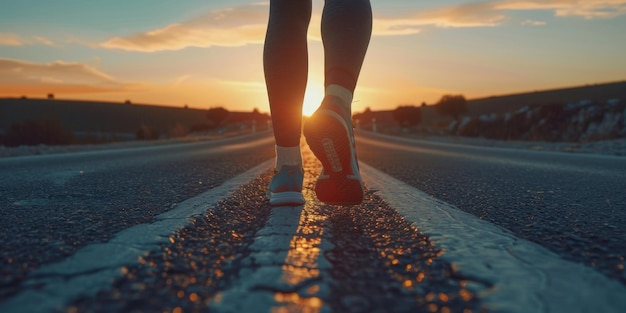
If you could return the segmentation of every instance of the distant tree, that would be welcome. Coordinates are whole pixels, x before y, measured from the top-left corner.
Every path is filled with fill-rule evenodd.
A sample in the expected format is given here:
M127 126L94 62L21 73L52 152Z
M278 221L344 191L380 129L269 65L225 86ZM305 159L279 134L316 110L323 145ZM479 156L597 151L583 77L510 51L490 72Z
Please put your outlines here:
M131 100L127 99L128 100L125 100L124 104L129 105L130 105L132 104Z
M467 101L463 95L444 95L438 102L435 107L436 112L441 115L448 115L452 116L456 120L458 120L459 116L468 112Z
M189 108L187 104L185 104L184 107L184 109L188 109Z
M426 102L422 102L421 105L421 107L426 107L427 106Z
M362 113L355 113L353 116L353 120L358 120L362 123L368 123L372 121L372 118L374 118L374 114L368 106Z
M266 121L271 119L271 117L266 113L259 113L261 112L257 109L259 108L254 108L252 112L252 119L258 121Z
M392 115L394 119L402 126L414 126L420 123L421 119L421 109L418 107L410 105L411 106L400 106L393 111L392 110Z
M28 99L26 95L22 95L21 98L23 100L24 100Z
M230 112L222 107L218 107L216 108L212 108L207 111L206 115L207 117L216 127L222 124L230 114Z
M54 99L54 94L52 93L48 93L47 98L47 99L52 100Z

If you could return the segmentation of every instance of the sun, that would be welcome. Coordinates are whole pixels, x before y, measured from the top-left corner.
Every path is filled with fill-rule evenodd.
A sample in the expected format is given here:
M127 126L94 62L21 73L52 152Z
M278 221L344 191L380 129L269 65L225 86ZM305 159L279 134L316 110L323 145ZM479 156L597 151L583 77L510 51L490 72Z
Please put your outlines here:
M319 106L324 96L324 90L322 84L314 84L316 85L307 84L307 86L303 103L303 107L302 112L303 116L308 116L312 115Z

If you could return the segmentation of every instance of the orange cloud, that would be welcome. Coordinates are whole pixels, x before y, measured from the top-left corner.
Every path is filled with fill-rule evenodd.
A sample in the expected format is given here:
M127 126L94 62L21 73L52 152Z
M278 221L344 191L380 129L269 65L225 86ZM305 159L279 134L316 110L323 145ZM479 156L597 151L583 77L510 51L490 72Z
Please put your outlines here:
M582 17L586 19L603 18L612 18L626 14L626 0L505 0L496 2L493 9L500 10L547 10L554 11L555 16L562 17L573 16L578 17Z
M417 14L416 18L426 25L430 25L438 27L450 28L463 27L484 27L497 26L505 17L502 13L492 9L494 4L487 2L470 3L422 12Z
M404 16L394 16L390 17L376 16L374 19L373 35L381 36L409 35L419 33L422 28L430 27L447 28L480 27L489 27L498 26L505 17L505 15L498 11L493 9L493 4L480 2L482 3L472 3L446 7L436 9L417 12L412 12Z
M626 0L502 0L470 3L417 12L410 12L396 16L374 16L373 36L392 36L416 34L426 27L450 28L473 27L493 27L501 25L507 17L506 11L550 10L558 17L575 16L587 18L610 18L626 14ZM189 47L238 46L263 43L268 15L268 3L260 3L213 11L191 20L124 37L115 37L99 44L100 47L132 51L151 52L169 50L179 50ZM319 24L320 16L316 13L312 19L309 37L315 40L320 40L319 27L313 26ZM528 20L522 25L543 25L543 22ZM6 41L11 41L9 36Z
M525 26L544 26L547 24L545 21L527 20L526 20L521 23L521 24Z
M133 51L150 52L168 50L179 50L189 47L236 46L263 42L268 15L268 4L253 4L233 8L217 10L188 21L169 25L162 28L125 37L113 37L99 46L111 49L119 49Z
M554 11L555 16L560 17L576 16L588 19L599 18L612 18L626 14L626 0L502 0L497 1L469 3L408 14L404 16L386 17L377 17L374 21L374 35L405 35L419 33L421 28L428 27L453 28L466 27L489 27L498 26L507 18L506 11L519 11L542 10ZM545 25L545 22L539 21L527 20L521 24L537 26Z
M106 74L101 72L96 69L84 64L59 61L51 63L34 63L10 59L0 59L0 94L14 96L20 94L25 94L49 92L85 93L127 90L137 86L118 81Z
M25 44L25 40L19 36L15 34L9 33L0 33L0 45L9 46L20 46Z
M55 44L52 41L44 37L37 36L30 38L25 38L16 34L12 33L0 33L0 46L20 46L38 44L49 45L51 46Z

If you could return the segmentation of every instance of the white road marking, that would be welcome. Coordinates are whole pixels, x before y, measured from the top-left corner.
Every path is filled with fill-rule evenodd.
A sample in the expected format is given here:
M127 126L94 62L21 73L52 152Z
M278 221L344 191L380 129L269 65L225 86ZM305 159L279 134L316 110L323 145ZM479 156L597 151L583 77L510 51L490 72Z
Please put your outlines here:
M239 274L239 279L222 292L215 296L209 310L222 313L255 312L302 312L317 313L325 310L321 295L328 295L328 282L331 278L325 273L331 266L324 256L324 252L333 248L328 239L324 223L326 217L318 212L320 203L313 199L313 191L306 188L303 192L308 202L303 206L273 208L270 218L263 229L259 232L250 248L251 253L243 260L243 266Z
M55 310L64 311L66 305L72 300L82 296L93 296L100 290L110 287L113 280L122 276L120 269L125 265L136 263L138 257L158 248L160 244L167 243L171 234L175 231L188 224L192 217L201 215L214 208L221 199L225 198L240 187L255 179L273 166L275 160L269 160L225 182L221 185L179 204L173 209L157 216L154 223L138 225L119 232L109 241L105 243L88 245L60 262L43 266L30 274L28 279L23 283L24 291L0 304L0 312L50 312Z
M438 246L444 250L443 259L452 263L461 274L487 281L493 284L492 288L478 290L485 307L491 312L626 312L626 287L588 267L574 262L567 261L540 245L518 238L511 233L491 223L479 219L402 182L368 165L361 163L361 173L367 187L381 197L393 208L414 224Z

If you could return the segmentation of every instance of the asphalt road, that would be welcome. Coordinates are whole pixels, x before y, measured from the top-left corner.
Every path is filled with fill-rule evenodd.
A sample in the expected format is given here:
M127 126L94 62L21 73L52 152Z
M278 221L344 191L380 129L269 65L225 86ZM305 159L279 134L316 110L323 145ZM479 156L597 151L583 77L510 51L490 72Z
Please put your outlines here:
M565 258L586 264L597 269L612 278L626 284L626 272L624 268L626 253L626 164L626 158L611 156L494 148L445 144L385 136L364 132L357 139L360 160L396 178L460 209L511 231L519 237L541 244Z
M434 312L479 311L483 308L477 291L493 286L487 281L458 275L452 265L438 258L443 252L370 190L363 206L336 209L316 202L311 191L319 165L307 153L307 205L290 213L270 209L263 196L270 174L269 167L263 174L168 237L169 241L141 254L138 261L122 266L123 275L102 291L74 298L58 311L84 312L161 311L239 311L226 305L215 305L216 299L243 298L236 290L249 290L242 295L269 295L269 301L284 303L278 310L318 312L321 305L333 312ZM183 201L211 190L247 170L271 159L274 154L271 133L264 133L216 141L103 151L0 159L0 239L3 243L0 255L0 306L26 291L46 288L32 280L46 264L62 261L86 246L110 241L120 231L159 220L158 215L172 211ZM356 141L360 160L447 203L550 249L563 258L588 265L614 280L626 284L623 266L626 253L626 205L626 158L499 149L441 144L359 133ZM270 283L265 272L282 272L281 284ZM301 277L285 284L285 277Z
M30 272L43 264L56 261L74 253L78 249L90 243L107 241L114 234L133 225L151 222L155 215L169 210L178 203L216 186L228 179L274 156L273 142L267 133L198 143L150 146L146 147L0 159L0 240L2 247L0 254L0 300L20 290L20 284Z

